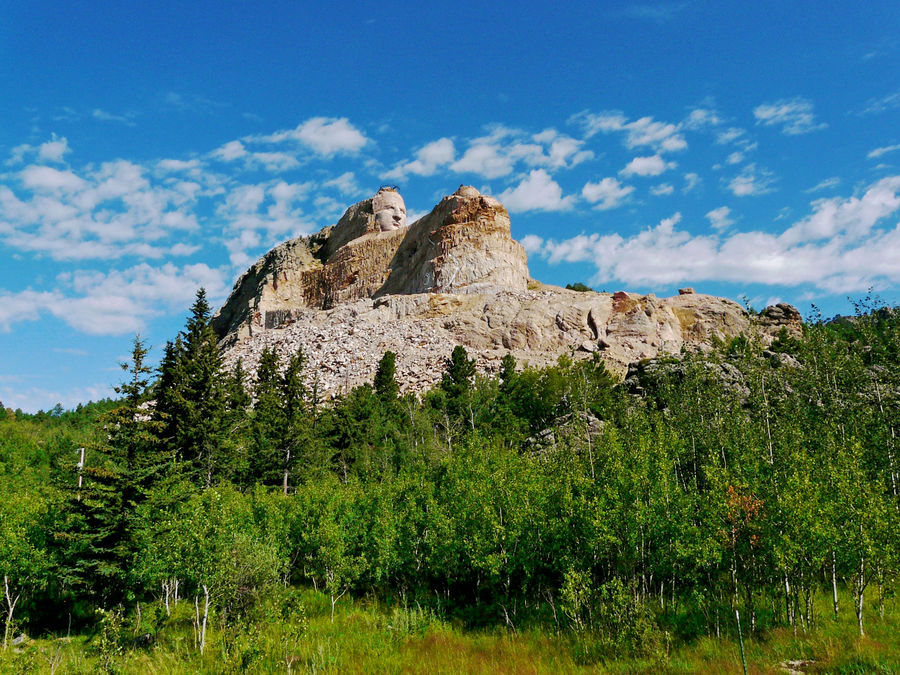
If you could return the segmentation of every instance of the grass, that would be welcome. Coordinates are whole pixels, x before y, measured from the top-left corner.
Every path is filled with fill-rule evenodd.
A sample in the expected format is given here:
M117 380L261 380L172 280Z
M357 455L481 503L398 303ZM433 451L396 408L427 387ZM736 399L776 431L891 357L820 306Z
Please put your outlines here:
M101 635L45 636L0 653L0 672L5 673L205 673L418 673L430 675L457 673L511 674L540 673L599 673L622 674L742 673L738 643L730 638L701 637L676 646L655 659L609 655L599 662L583 663L575 636L536 630L511 631L504 629L468 630L440 618L427 609L390 607L376 601L343 599L338 605L334 624L330 620L330 604L326 595L310 590L293 592L287 606L284 599L269 599L240 630L212 625L206 650L202 657L195 648L189 603L182 602L156 634L157 640L148 648L117 648L113 642L103 654ZM828 597L817 598L818 622L809 633L779 627L744 640L749 673L783 673L780 663L798 660L811 662L804 672L854 674L871 673L900 674L900 608L895 600L887 601L884 619L874 611L867 617L867 636L859 637L848 598L839 618L830 615ZM141 627L131 618L123 621L119 634L127 644L152 621L153 610L147 608ZM304 612L294 611L301 602Z

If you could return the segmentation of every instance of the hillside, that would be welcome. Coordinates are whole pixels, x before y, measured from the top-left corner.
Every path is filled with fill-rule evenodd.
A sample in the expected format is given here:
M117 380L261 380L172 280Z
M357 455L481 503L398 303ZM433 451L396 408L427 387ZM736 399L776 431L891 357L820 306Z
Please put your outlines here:
M511 238L509 214L499 201L463 185L455 193L442 199L429 214L407 226L402 197L393 189L382 189L374 197L350 206L337 224L313 235L285 242L265 255L238 280L229 298L212 321L222 341L227 366L239 359L253 372L264 349L271 348L286 357L301 349L317 366L317 384L324 397L334 396L372 379L377 361L386 350L397 354L397 378L402 391L421 391L439 382L442 365L455 345L463 345L485 373L498 372L502 358L509 353L520 363L538 367L551 365L563 354L577 360L599 354L610 370L622 377L631 363L658 356L709 350L713 343L747 333L769 343L782 327L798 333L801 315L789 304L765 309L757 318L733 301L685 290L670 299L621 291L614 293L578 292L542 284L530 278L524 249Z

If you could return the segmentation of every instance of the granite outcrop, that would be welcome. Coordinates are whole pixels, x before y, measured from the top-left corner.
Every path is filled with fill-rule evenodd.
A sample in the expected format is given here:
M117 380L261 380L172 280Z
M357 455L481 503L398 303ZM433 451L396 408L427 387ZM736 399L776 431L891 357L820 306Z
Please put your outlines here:
M440 201L429 214L407 226L401 198L394 188L383 188L374 197L350 206L338 223L311 236L287 241L266 254L238 280L229 299L212 320L219 333L227 367L240 358L251 373L266 346L286 355L302 348L310 364L309 375L325 398L372 379L379 359L388 350L396 352L397 379L403 391L421 391L438 383L446 358L455 345L463 345L485 373L496 372L504 355L511 352L519 364L539 367L555 363L562 354L577 359L599 355L612 371L624 377L630 363L689 350L709 350L715 341L750 333L768 342L782 329L800 331L800 314L790 305L776 305L753 317L738 303L685 288L673 297L659 298L652 294L576 291L545 285L530 279L524 249L511 238L509 215L500 202L466 185Z

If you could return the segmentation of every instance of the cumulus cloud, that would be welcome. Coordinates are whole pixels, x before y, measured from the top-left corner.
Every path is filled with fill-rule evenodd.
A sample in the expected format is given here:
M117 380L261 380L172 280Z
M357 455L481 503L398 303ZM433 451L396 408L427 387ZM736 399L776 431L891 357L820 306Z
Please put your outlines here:
M499 198L511 212L522 212L535 210L542 211L562 211L570 209L574 201L574 196L563 197L561 188L544 169L535 169L514 188L510 188L501 193Z
M17 293L0 292L0 330L8 331L14 322L38 320L44 314L52 315L80 331L91 335L122 335L136 332L145 327L148 320L168 310L180 309L188 305L199 287L205 287L212 301L223 300L228 290L222 270L199 264L179 266L169 263L156 267L142 263L126 269L106 272L82 270L59 276L61 288L53 291L40 292L28 289Z
M762 124L766 126L781 126L782 132L788 135L800 135L827 128L827 123L816 123L812 101L798 97L791 99L784 99L771 103L762 104L753 109L757 124Z
M684 174L685 185L681 191L685 194L689 193L701 186L702 180L698 174L691 172Z
M720 125L722 121L718 114L714 109L708 108L694 108L688 115L683 124L684 128L695 130Z
M625 146L630 149L649 147L659 153L683 150L687 148L687 143L681 131L681 125L657 121L648 116L631 121L620 111L608 111L596 114L585 111L570 118L570 122L580 125L588 138L600 132L604 133L621 132L623 136Z
M16 293L0 291L0 331L9 332L13 323L38 320L47 307L56 304L63 298L59 293L51 292L39 292L31 290L27 290Z
M498 125L493 127L487 136L472 139L464 153L448 167L456 173L474 173L488 179L509 175L519 166L553 169L570 168L593 157L593 152L582 149L584 142L559 133L554 129L547 129L536 134L528 134L521 130Z
M398 163L395 167L383 175L384 179L395 180L403 180L409 175L432 176L439 168L452 163L455 157L455 147L452 139L444 137L425 145L415 152L415 158L407 162Z
M317 227L304 212L300 204L308 198L313 183L288 183L284 181L269 181L264 183L236 186L227 193L225 200L216 207L216 215L223 224L225 243L232 265L239 268L249 265L262 247L271 245L286 238L310 233Z
M748 164L740 174L734 177L728 182L727 187L736 196L754 196L764 194L773 191L773 185L775 181L774 176L766 170L758 167L754 164Z
M659 155L652 155L654 156L638 157L633 158L620 173L625 176L629 176L633 175L640 176L656 176L661 174L667 170L675 168L677 166L675 162L667 162Z
M66 137L58 138L54 133L51 140L40 145L38 149L38 160L54 162L61 162L65 154L70 151Z
M722 206L708 212L706 216L713 228L720 231L728 228L734 222L730 217L731 209L726 206Z
M327 156L344 153L349 154L354 154L364 147L369 141L360 131L351 124L347 118L335 118L317 117L306 121L297 128L296 136L299 140L319 154Z
M357 153L371 141L346 118L313 117L303 122L293 129L283 130L267 135L248 136L241 140L250 143L278 144L288 142L298 143L325 158L343 154L352 155Z
M468 147L463 156L451 164L450 168L457 173L474 173L489 179L508 175L513 171L514 161L508 154L504 153L498 144L489 142L475 142Z
M666 183L662 183L658 185L651 188L651 193L656 196L665 196L670 195L674 193L674 187L670 184Z
M621 205L624 201L635 189L633 186L622 185L616 178L608 177L603 179L598 183L587 182L582 189L582 196L589 202L596 205L595 208L602 210L607 210L615 208Z
M282 171L298 167L301 163L291 152L273 151L250 151L239 139L227 143L210 153L210 158L225 162L241 161L247 169L261 168L273 172Z
M807 284L831 293L855 293L881 284L900 282L900 224L889 222L883 227L876 226L900 210L900 176L892 176L871 185L861 196L812 201L811 213L781 233L753 231L696 235L676 227L682 218L679 213L630 238L612 234L581 235L563 241L547 240L533 236L529 242L529 253L543 257L550 262L591 262L598 269L592 282L600 284L615 280L634 285L669 285L689 281L713 281L793 286Z
M323 187L334 187L343 195L356 195L360 193L360 188L357 183L355 174L351 171L347 171L333 179L321 183Z
M192 249L181 242L176 247L164 242L171 233L192 231L200 227L192 210L202 186L190 181L176 181L166 186L151 182L150 172L142 166L122 160L89 167L79 172L40 165L29 165L16 175L20 189L16 192L8 186L0 185L0 238L15 249L46 254L57 260L112 259L128 255L156 258L166 255L183 255Z

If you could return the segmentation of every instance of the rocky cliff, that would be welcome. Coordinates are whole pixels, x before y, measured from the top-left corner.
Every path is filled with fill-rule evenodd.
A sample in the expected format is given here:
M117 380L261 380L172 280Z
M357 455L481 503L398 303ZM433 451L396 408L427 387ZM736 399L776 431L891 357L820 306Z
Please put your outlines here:
M708 349L713 340L753 333L770 340L783 326L799 331L800 314L788 305L778 305L753 318L736 302L687 290L669 299L624 292L613 293L577 292L530 281L524 249L511 238L509 217L502 204L465 185L436 205L432 212L407 227L402 199L393 189L382 189L373 197L350 207L337 224L309 237L288 241L269 252L238 280L228 300L213 320L230 364L240 357L252 372L263 349L268 346L286 354L302 348L318 381L319 390L325 397L372 379L377 362L387 349L397 353L397 378L403 390L427 388L439 381L446 357L456 344L465 346L484 372L495 371L505 353L512 353L520 364L549 365L565 353L580 359L598 352L614 371L624 374L628 364L662 354L678 354L683 349Z
M481 290L525 290L529 279L524 249L511 238L508 212L495 198L481 195L476 189L464 186L443 200L427 215L406 228L403 201L397 192L383 188L376 196L351 206L337 224L309 237L290 240L270 251L238 280L230 297L212 321L216 331L230 343L296 321L302 309L326 310L357 299L425 293L469 293ZM399 212L394 227L378 223L392 218L383 214ZM386 201L384 193L392 193Z

